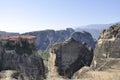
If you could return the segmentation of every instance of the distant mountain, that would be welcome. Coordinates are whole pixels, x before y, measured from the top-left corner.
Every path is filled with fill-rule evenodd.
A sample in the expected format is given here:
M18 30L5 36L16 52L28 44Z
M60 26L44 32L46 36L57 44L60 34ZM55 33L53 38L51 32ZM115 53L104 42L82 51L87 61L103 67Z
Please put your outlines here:
M3 31L0 31L0 34L5 34L7 32Z
M3 34L12 35L18 35L19 33L12 32L0 31L0 35L5 35Z
M0 38L7 36L18 35L20 34L18 33L10 32L0 31Z
M92 34L93 38L96 39L98 38L98 36L102 30L106 29L107 28L112 25L114 25L112 23L110 24L93 24L85 26L80 26L74 30L79 31L86 31Z

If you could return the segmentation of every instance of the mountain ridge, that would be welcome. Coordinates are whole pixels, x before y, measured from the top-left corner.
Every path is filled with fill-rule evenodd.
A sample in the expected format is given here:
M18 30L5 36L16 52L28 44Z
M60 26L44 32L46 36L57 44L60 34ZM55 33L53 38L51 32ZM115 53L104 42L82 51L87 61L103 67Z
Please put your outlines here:
M112 23L108 24L92 24L84 26L80 26L74 29L77 31L86 31L90 33L91 33L91 34L95 40L96 39L97 39L99 34L100 34L101 31L107 28L112 25L114 24Z

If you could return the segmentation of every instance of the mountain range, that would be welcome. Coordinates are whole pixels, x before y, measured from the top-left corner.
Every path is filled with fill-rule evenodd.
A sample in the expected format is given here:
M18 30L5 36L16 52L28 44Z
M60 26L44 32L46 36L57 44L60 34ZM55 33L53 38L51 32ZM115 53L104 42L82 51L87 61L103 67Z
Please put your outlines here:
M112 23L108 24L92 24L84 26L79 26L73 29L76 31L86 31L90 33L91 33L91 34L95 40L96 38L97 40L98 36L103 29L105 29L114 24L115 23ZM20 33L16 33L10 32L0 31L0 34L6 34L15 35ZM34 32L36 32L35 30ZM38 31L37 30L37 32L38 32ZM24 33L23 32L23 34L24 34Z
M96 39L97 39L99 34L100 34L101 31L107 28L112 25L114 24L112 23L110 24L93 24L85 26L80 26L74 29L77 31L86 31L90 33L91 33L91 34L95 40Z
M7 35L18 35L19 33L12 32L0 31L0 35L6 34Z

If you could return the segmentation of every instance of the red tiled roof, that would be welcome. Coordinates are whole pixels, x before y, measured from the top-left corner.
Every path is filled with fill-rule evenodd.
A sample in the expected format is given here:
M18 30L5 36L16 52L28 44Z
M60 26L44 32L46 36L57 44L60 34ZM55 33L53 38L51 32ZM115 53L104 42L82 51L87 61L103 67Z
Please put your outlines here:
M16 36L7 36L0 38L0 40L4 40L11 39L20 39L18 38L27 39L35 39L36 37L37 36L25 35L18 35Z

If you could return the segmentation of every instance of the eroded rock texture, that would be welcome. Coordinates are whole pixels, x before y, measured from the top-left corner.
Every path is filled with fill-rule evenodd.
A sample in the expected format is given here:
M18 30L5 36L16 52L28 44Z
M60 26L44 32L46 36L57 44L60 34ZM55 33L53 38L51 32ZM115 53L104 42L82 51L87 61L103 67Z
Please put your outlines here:
M30 52L30 48L25 48L25 50L23 46L27 44L22 44L22 42L20 42L21 46L16 46L18 47L11 48L9 44L9 47L7 44L7 49L5 45L3 48L3 45L1 45L0 50L0 71L7 70L14 70L18 73L16 77L17 80L43 80L45 77L45 72L43 61L41 57L35 52L37 51L33 51L33 53L28 53ZM20 49L21 51L18 50ZM17 48L19 49L16 49Z
M67 30L60 30L56 31L54 30L50 30L38 31L26 33L23 35L32 35L37 37L36 41L36 45L38 49L45 50L52 44L56 42L61 42L65 40L70 37L70 35L75 31L73 29L69 28L65 29Z
M57 73L62 76L69 78L71 78L74 73L82 67L85 66L90 66L91 62L93 58L93 52L92 48L88 47L88 45L87 44L83 42L84 43L74 40L76 39L71 38L61 43L56 44L52 46L52 49L50 55L51 55L49 60L50 60L49 64L51 65L48 67L53 68L54 71L58 70L57 71ZM51 75L55 73L50 72ZM53 57L54 55L54 59Z
M94 66L93 64L94 68L96 68L98 70L108 69L112 67L114 65L119 66L120 68L120 61L118 60L120 57L120 24L115 24L117 25L110 26L109 29L103 30L103 32L101 33L97 42L94 54L95 54L94 61L93 60Z
M82 42L88 43L87 44L88 46L94 49L95 47L95 43L93 38L91 34L87 32L83 31L79 32L75 32L70 36L77 41Z

